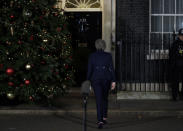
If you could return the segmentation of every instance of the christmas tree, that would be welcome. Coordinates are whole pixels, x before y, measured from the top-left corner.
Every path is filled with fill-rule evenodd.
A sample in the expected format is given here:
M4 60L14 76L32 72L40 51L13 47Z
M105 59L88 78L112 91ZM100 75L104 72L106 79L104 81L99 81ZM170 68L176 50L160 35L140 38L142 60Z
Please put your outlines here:
M56 0L1 0L0 5L1 9L0 10L0 95L6 95L10 97L16 96L20 99L26 101L35 101L40 99L43 97L47 98L64 93L66 87L72 86L73 82L72 53L72 49L70 43L71 36L67 28L67 18L63 15L63 11L57 8L56 7Z

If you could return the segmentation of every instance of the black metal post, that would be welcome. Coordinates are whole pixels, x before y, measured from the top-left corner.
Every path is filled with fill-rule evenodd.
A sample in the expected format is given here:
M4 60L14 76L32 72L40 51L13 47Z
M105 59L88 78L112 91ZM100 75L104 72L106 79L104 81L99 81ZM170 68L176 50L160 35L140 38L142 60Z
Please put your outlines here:
M115 47L117 47L116 52L117 50L116 55L117 56L115 62L116 60L116 65L115 63L116 67L116 71L118 82L117 87L117 91L123 89L120 87L122 87L121 83L122 85L122 40L121 40L117 42L117 46Z
M175 41L176 35L176 33L174 29L172 36L173 36L173 41Z
M87 131L87 102L88 96L83 96L84 112L83 110L83 131Z

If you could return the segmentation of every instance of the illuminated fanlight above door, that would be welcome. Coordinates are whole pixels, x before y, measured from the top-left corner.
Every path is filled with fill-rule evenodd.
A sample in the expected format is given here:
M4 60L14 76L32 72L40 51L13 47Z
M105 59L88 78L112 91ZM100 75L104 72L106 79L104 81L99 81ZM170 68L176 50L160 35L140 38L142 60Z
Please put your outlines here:
M104 0L59 0L58 3L58 7L61 8L66 11L102 11L102 1Z
M66 0L66 8L100 8L100 0Z

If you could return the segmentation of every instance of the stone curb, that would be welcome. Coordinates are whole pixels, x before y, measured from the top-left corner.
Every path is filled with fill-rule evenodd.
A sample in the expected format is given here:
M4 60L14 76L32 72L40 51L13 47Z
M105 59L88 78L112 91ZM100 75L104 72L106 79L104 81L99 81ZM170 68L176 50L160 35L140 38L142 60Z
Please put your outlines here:
M31 110L27 109L27 110L22 109L18 110L15 109L11 110L6 110L2 109L1 111L0 109L0 115L56 115L73 114L79 114L79 115L83 114L83 110L60 110L43 109L39 110L37 109ZM179 117L183 117L183 110L177 111L172 111L156 110L158 111L150 110L144 110L135 111L119 110L109 110L109 115L122 115L127 116L125 115L140 116L146 116L157 117L174 116ZM90 114L96 114L96 110L88 110L87 113Z

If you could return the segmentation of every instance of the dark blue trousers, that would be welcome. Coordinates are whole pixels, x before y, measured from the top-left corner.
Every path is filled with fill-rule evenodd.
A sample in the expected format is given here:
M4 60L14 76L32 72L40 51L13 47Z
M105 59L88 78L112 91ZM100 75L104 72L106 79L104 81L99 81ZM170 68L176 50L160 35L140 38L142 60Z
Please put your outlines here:
M102 121L104 119L102 118L107 118L108 106L108 97L111 84L112 83L108 80L94 80L96 81L92 81L92 87L93 87L96 100L97 112L97 117L98 121Z

